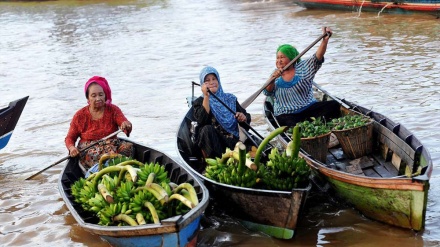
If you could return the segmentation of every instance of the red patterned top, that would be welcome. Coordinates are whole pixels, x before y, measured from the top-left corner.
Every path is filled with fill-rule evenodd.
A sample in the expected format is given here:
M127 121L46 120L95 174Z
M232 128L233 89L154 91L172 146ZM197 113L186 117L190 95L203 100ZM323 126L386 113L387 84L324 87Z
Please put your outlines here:
M89 110L89 106L85 106L76 112L70 124L70 127L67 135L65 139L65 143L67 148L74 146L79 136L81 142L91 141L95 141L103 138L118 130L122 123L127 120L120 108L115 105L111 104L106 104L103 116L101 119L93 120Z

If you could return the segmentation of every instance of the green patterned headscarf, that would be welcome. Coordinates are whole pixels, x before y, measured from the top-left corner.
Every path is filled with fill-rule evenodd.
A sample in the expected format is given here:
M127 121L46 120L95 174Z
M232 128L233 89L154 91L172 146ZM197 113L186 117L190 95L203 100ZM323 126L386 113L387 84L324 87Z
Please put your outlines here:
M280 51L287 57L291 60L292 60L299 55L299 53L296 48L291 45L287 44L282 44L284 45L280 45L277 50L277 54ZM299 58L296 62L296 63L300 62L300 60Z

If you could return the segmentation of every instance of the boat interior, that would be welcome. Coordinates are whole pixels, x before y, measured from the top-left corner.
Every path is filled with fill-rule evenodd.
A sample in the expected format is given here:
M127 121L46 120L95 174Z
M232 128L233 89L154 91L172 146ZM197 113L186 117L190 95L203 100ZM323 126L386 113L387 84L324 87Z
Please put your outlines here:
M417 175L424 174L429 166L430 159L429 154L425 151L423 146L414 135L403 126L378 113L344 100L331 98L328 94L322 92L316 89L315 95L316 99L321 101L336 100L340 105L340 115L353 114L361 114L369 117L373 119L372 152L367 155L353 159L347 157L341 147L340 142L336 141L336 146L332 140L327 148L327 158L325 163L315 159L315 162L329 168L361 176L384 178L413 177ZM273 99L269 97L265 100L264 113L268 122L274 129L279 127L273 112ZM290 141L290 136L283 134L281 142L285 145ZM332 138L337 138L332 133ZM310 155L302 149L306 155Z

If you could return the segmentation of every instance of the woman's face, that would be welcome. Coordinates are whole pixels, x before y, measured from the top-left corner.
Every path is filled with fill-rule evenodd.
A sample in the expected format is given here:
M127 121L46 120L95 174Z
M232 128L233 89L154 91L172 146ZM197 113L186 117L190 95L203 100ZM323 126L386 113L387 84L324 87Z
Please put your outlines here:
M213 93L215 94L217 92L218 88L218 82L217 77L213 74L209 74L205 77L204 82L205 85L206 83L207 88Z
M100 108L105 106L105 95L104 91L102 87L96 83L93 83L89 86L88 91L88 100L90 105L95 108Z
M291 60L280 51L277 52L276 63L276 67L279 69L281 69L285 67Z

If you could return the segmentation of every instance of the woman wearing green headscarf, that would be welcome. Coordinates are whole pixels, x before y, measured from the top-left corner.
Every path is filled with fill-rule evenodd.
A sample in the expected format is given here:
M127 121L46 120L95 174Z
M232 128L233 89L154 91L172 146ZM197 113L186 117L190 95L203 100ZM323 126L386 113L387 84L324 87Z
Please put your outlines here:
M302 121L311 117L322 117L329 119L336 117L332 114L334 107L340 107L337 103L332 101L324 102L317 102L313 95L312 87L312 83L316 73L321 68L329 39L332 33L331 28L324 27L322 32L331 34L324 37L317 51L312 57L302 60L298 59L295 63L281 73L281 70L292 60L297 57L299 53L296 48L289 44L284 44L278 47L276 54L276 65L277 69L272 75L276 80L267 86L263 93L268 96L273 96L274 100L274 115L281 126L295 126L297 122Z

